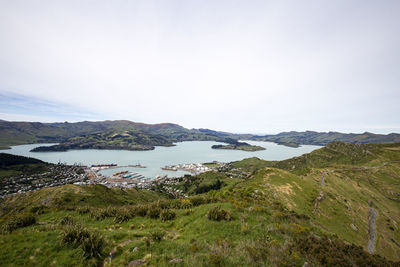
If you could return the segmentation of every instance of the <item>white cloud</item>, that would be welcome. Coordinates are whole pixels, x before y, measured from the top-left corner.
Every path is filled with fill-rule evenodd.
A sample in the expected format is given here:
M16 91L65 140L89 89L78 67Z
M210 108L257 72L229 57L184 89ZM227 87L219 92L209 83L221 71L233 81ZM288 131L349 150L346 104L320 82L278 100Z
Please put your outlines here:
M304 129L327 130L365 130L371 124L383 129L389 125L400 127L398 98L400 43L398 9L400 4L396 1L381 3L361 1L288 1L112 1L42 1L38 3L29 1L13 1L1 4L0 35L4 41L0 42L0 84L4 90L84 108L111 118L150 122L175 122L188 127L205 127L223 130L246 132L273 132Z

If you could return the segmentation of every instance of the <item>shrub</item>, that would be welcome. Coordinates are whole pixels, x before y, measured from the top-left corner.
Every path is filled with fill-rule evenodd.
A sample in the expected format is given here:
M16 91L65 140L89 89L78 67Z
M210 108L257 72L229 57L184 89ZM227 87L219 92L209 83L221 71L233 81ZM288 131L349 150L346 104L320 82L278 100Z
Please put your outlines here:
M78 213L82 215L82 214L86 214L90 212L90 208L86 206L87 207L80 207L77 209Z
M76 224L75 219L72 217L68 215L68 216L63 217L60 222L61 225L72 225Z
M224 256L220 254L213 252L209 254L209 261L210 265L215 266L223 266L224 264Z
M147 206L143 205L136 205L138 206L134 206L132 212L134 215L143 217L146 216L148 208Z
M170 205L168 201L162 200L158 200L156 203L157 206L162 209L166 209L169 208Z
M195 194L200 194L208 192L212 190L218 190L225 184L218 179L215 183L207 185L202 185L198 186L195 190Z
M101 256L105 241L98 233L92 233L87 229L80 225L68 225L61 234L61 243L63 244L72 246L76 248L79 247L83 250L84 256L86 259L95 258L100 258Z
M128 209L122 208L120 209L119 209L114 219L114 222L119 223L121 223L129 220L133 217L131 213L130 213Z
M155 205L151 205L147 210L146 215L150 218L151 218L155 219L160 217L161 209L160 207L159 209L159 207Z
M70 245L76 247L77 247L82 243L84 239L88 238L90 234L89 231L80 225L70 225L63 229L65 230L61 233L61 242L66 245Z
M40 215L45 213L46 212L48 208L46 206L42 205L38 206L36 206L31 208L30 211L31 212L35 214L36 214Z
M95 209L93 210L92 211L90 216L95 219L98 220L102 220L106 218L115 217L118 212L117 208L113 207L108 207L106 208Z
M161 211L160 216L161 220L164 221L172 220L176 217L176 213L173 211L169 209L165 209Z
M9 218L2 226L2 230L9 233L19 228L26 227L32 225L36 223L36 218L33 214L29 213L25 213L25 214L16 215Z
M158 242L160 242L162 240L166 233L164 232L166 231L159 230L155 230L150 233L150 237L153 241Z
M102 236L101 236L97 233L89 233L89 235L87 238L83 239L80 245L80 246L84 253L84 257L87 259L94 258L99 258L102 256L102 252L104 245L104 240Z
M180 200L180 201L179 205L181 209L190 209L194 206L193 205L189 199L184 199Z
M211 209L210 209L208 213L208 219L216 221L227 220L227 221L231 220L231 214L227 211L219 207L215 207Z
M208 201L209 199L204 198L206 197L197 196L195 197L190 198L190 202L191 202L193 206L198 206L204 204L209 203Z

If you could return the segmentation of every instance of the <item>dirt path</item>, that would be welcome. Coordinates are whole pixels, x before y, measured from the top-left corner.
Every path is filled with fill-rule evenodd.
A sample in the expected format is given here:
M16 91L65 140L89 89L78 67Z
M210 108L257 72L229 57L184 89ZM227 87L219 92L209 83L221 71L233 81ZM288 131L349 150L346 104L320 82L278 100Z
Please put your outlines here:
M369 234L368 249L369 253L373 254L376 252L376 248L377 234L376 226L375 222L378 215L378 213L375 209L371 208L369 208Z

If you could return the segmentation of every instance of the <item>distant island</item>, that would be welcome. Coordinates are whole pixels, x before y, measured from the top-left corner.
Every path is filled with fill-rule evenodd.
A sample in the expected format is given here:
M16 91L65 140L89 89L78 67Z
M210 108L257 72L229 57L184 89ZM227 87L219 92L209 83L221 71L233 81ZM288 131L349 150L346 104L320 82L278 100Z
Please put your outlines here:
M259 146L252 145L245 142L241 142L234 140L232 140L229 144L225 145L214 145L213 144L212 149L224 149L235 150L252 151L256 151L265 150L266 148Z
M206 129L188 129L176 124L169 123L153 124L140 123L124 120L91 122L87 121L72 123L11 122L0 120L0 149L6 149L13 145L49 143L59 143L52 146L43 146L33 149L34 152L57 151L66 151L72 149L106 149L129 150L151 150L158 146L173 146L176 142L191 141L215 141L227 144L225 145L215 145L214 149L236 149L247 151L256 151L264 148L245 144L238 145L239 140L266 141L291 147L297 147L301 145L314 145L325 146L333 142L382 144L400 142L400 134L394 133L385 135L366 132L360 134L332 132L319 132L311 131L299 132L293 131L272 135L236 134Z
M153 150L157 146L174 146L174 144L164 137L160 136L129 131L125 131L121 132L114 132L102 133L102 132L70 138L60 144L49 146L40 146L31 150L31 152L45 152L66 151L74 149L101 149L124 150L131 150L138 151Z

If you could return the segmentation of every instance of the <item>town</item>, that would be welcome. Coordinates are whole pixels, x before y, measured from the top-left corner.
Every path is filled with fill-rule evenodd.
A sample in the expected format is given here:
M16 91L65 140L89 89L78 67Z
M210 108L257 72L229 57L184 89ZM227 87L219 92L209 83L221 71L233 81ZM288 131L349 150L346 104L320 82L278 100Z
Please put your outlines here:
M87 175L82 167L78 165L52 164L48 164L43 172L28 174L23 174L15 176L11 176L1 180L0 194L0 198L10 195L32 191L38 190L42 188L48 187L52 187L66 184L77 183L84 183L88 179Z
M32 174L23 174L9 177L1 181L0 198L7 196L41 189L47 187L52 187L67 184L84 185L99 184L111 188L115 187L122 188L135 188L162 192L173 197L187 197L181 190L176 188L177 184L187 177L197 176L205 172L214 171L225 173L228 177L245 178L251 174L232 168L229 164L215 161L210 163L199 163L181 164L166 166L161 169L173 171L182 170L191 173L180 177L170 177L166 174L157 176L153 178L146 177L138 173L126 171L117 171L111 176L102 175L100 171L106 169L122 169L125 167L136 167L145 168L145 166L139 165L135 165L119 166L113 163L109 164L95 164L90 166L58 164L48 164L45 171Z

